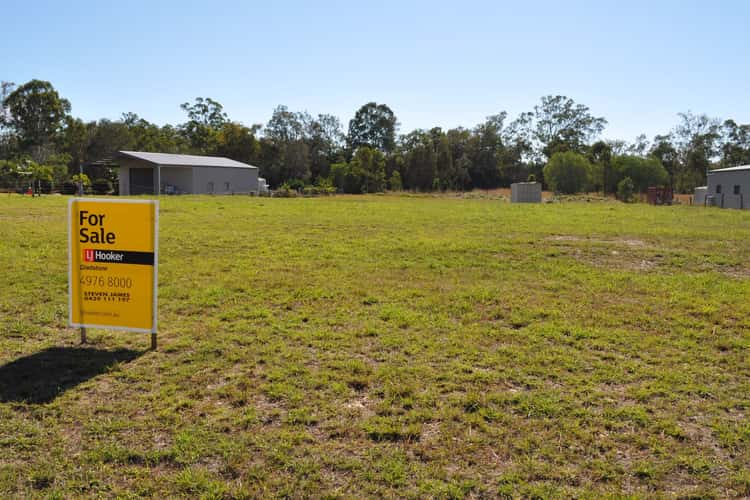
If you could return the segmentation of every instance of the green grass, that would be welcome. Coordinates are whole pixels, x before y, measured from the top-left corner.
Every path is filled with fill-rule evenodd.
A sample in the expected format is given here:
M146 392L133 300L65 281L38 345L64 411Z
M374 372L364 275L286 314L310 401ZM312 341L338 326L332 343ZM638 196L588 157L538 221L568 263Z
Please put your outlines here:
M338 197L323 199L264 199L241 197L162 197L160 237L160 349L150 353L148 335L90 330L88 349L78 349L78 332L67 328L66 198L1 196L0 211L0 497L150 496L161 497L459 497L748 496L750 487L750 212L700 208L588 203L513 205L494 200L398 196Z

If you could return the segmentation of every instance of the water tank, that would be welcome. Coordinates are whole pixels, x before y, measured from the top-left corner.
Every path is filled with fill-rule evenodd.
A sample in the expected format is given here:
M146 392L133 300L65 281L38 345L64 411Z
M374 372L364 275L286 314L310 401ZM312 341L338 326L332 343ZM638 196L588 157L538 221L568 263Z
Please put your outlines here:
M520 183L515 183L511 184L511 202L516 203L541 203L542 199L542 188L541 183L533 182L524 182Z

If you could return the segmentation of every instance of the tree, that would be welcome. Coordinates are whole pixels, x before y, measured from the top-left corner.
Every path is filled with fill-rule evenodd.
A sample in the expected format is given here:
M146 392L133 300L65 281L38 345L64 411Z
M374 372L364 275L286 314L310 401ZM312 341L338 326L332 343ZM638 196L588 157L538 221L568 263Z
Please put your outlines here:
M637 156L645 157L648 153L650 146L647 136L645 134L641 134L636 137L634 142L627 147L627 154Z
M737 166L746 164L750 164L750 124L738 125L735 121L730 119L725 121L722 125L722 135L721 156L720 165L724 168Z
M306 138L306 133L311 118L307 113L293 112L283 105L279 105L274 110L272 116L264 130L264 135L278 144L288 143L300 140Z
M606 118L593 116L587 106L575 103L572 99L561 95L542 97L540 105L535 106L533 116L535 123L533 135L540 145L541 151L548 159L555 153L567 151L583 152L585 145L603 131L607 123Z
M221 156L227 157L245 163L253 163L258 156L260 149L259 143L255 136L255 132L258 130L259 126L249 128L237 122L225 122L218 131L214 147L211 153Z
M471 161L469 170L472 186L488 189L497 187L500 183L501 178L500 163L500 157L503 153L502 134L504 122L507 116L505 112L487 117L486 121L474 128L469 147L469 153Z
M338 118L332 115L323 114L319 114L315 120L311 120L308 125L308 130L306 134L310 150L310 169L312 178L317 180L327 177L330 172L330 165L340 159L345 138Z
M650 186L663 186L669 182L669 177L668 173L659 160L655 157L643 158L631 155L624 155L613 158L612 163L612 168L614 172L613 185L618 186L619 182L626 178L631 179L634 189L641 193L645 192Z
M589 181L591 169L591 165L587 159L582 155L571 151L566 152L555 153L544 168L544 177L549 186L553 191L568 194L573 194L581 191L585 189Z
M394 171L390 177L388 183L391 191L401 191L403 188L401 177L399 171Z
M453 159L451 154L449 141L446 135L440 131L437 140L436 176L436 185L435 187L443 191L450 189L456 188L456 181L453 163Z
M696 186L705 184L706 179L706 172L712 167L712 161L719 153L720 128L719 121L704 114L698 115L688 112L679 114L680 122L671 134L674 139L679 161L679 168L676 178L676 186L679 191L686 192L691 192Z
M15 86L12 82L0 81L0 159L11 157L11 153L15 148L15 138L10 127L10 111L5 104L6 99L12 92Z
M662 165L668 174L670 187L674 189L675 183L675 177L678 171L679 163L678 153L672 141L671 135L659 135L655 136L653 142L649 155L659 160Z
M309 114L302 112L290 112L286 106L280 105L274 111L272 116L264 130L264 135L273 147L266 147L266 153L276 153L273 157L267 158L271 165L271 169L276 172L280 182L295 180L306 181L311 178L310 162L311 154L308 133L312 119Z
M219 130L228 120L228 116L223 110L223 106L218 102L210 98L204 98L198 97L192 105L188 102L184 103L179 106L188 114L188 121L179 128L194 151L201 153L206 153L215 146L215 140Z
M630 177L626 177L617 184L617 195L618 199L622 201L627 203L633 201L634 187L634 183Z
M77 168L85 163L87 156L87 151L90 145L93 125L89 126L80 119L68 116L65 120L65 124L59 139L59 149L68 153L71 159L70 166Z
M169 153L178 153L189 149L186 139L180 135L180 131L171 125L167 125L160 127L155 124L151 123L134 113L124 113L121 120L127 128L131 137L132 143L132 148L139 151L151 151Z
M10 124L11 115L10 111L5 103L5 101L8 97L13 91L15 84L11 82L4 81L0 81L0 129Z
M385 170L385 156L378 150L364 146L357 149L351 163L352 172L358 172L361 176L361 191L365 193L381 192L385 190L386 185Z
M345 193L357 194L362 193L382 192L386 189L385 158L381 151L365 146L358 148L351 162L341 162L331 165L331 176L336 187ZM390 181L395 182L392 176Z
M90 137L86 155L86 159L99 160L114 156L119 150L128 150L133 149L133 138L127 125L121 121L114 121L102 119L97 122L90 125ZM95 173L94 178L105 176Z
M309 148L305 141L298 140L284 145L282 150L281 165L281 176L285 181L296 180L306 182L310 180L311 175L309 167L310 163L310 153Z
M8 117L4 118L19 137L19 143L23 151L28 153L38 162L43 162L52 152L52 145L56 136L63 126L66 117L71 109L70 102L66 99L61 98L50 82L34 79L12 91L3 101L3 106L7 108Z
M423 191L429 191L433 189L436 172L436 156L431 135L423 130L415 130L401 138L401 146L404 156L404 173L403 180L405 188Z
M591 182L594 189L602 188L606 197L608 179L611 175L611 165L612 151L611 147L607 142L601 141L597 141L589 147L588 158L592 165L592 174Z
M377 149L385 153L391 153L395 147L395 140L398 123L395 114L387 105L370 102L361 107L349 123L347 142L348 146L352 152L362 145Z

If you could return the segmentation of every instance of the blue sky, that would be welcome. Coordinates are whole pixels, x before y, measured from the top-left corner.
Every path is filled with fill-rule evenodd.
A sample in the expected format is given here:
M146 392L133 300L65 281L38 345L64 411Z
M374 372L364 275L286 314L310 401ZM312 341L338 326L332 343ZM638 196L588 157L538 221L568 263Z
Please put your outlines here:
M395 112L405 133L415 128L471 126L504 109L512 116L533 108L543 94L564 94L590 107L593 113L610 120L603 136L631 140L642 131L650 136L668 131L677 122L677 112L690 110L750 124L750 1L513 1L411 2L407 0L370 2L214 1L4 1L0 7L0 79L22 83L33 78L49 80L73 105L73 114L87 120L118 117L129 110L157 123L181 123L185 118L179 104L201 95L221 101L232 119L248 124L267 122L275 106L282 103L294 110L336 114L345 127L357 108L369 100L388 104Z

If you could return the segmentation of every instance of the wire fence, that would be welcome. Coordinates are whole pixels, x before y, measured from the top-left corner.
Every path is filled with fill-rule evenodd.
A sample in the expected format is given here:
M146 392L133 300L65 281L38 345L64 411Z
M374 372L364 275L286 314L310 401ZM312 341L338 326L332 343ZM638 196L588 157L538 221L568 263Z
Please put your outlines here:
M15 179L11 180L7 179L0 179L0 193L5 194L17 194L24 195L61 194L70 195L81 194L81 189L79 184L71 181L60 182L56 183L51 181L45 180ZM118 194L119 186L117 183L107 184L99 184L95 183L83 186L83 194Z

